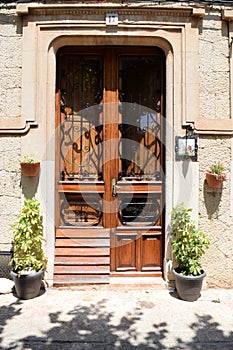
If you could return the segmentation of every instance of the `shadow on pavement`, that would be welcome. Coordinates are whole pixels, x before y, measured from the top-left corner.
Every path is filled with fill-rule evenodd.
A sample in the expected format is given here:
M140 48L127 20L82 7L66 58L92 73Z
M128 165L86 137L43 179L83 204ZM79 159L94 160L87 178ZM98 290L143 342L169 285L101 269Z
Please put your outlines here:
M20 338L18 336L17 341L12 339L9 343L7 347L1 347L3 340L2 334L5 326L10 319L19 317L21 310L20 306L22 302L18 300L8 306L2 306L0 309L0 349L14 350L18 349L37 350L108 350L121 349L125 350L132 349L144 350L159 349L203 349L207 350L220 349L229 350L233 348L233 331L226 334L219 328L219 324L213 320L212 316L208 315L202 316L195 314L196 322L186 326L194 332L193 338L186 342L175 335L175 345L165 341L169 333L169 325L165 322L158 322L158 324L153 324L153 329L149 328L146 332L145 325L142 334L140 331L140 325L145 319L140 306L134 308L133 312L127 312L119 319L114 318L114 313L107 310L107 299L102 299L101 301L89 304L88 306L78 305L72 310L67 312L66 317L59 311L53 313L49 313L49 323L50 329L42 332L40 336L36 335ZM172 312L171 315L171 321L175 331L175 325L176 319L172 320ZM16 332L20 332L20 323L19 328Z

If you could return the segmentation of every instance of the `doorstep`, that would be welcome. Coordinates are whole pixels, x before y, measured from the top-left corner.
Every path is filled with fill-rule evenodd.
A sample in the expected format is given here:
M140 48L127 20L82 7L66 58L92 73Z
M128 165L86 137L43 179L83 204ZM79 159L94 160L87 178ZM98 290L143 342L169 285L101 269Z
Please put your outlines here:
M51 287L57 289L62 289L83 290L93 289L96 290L140 290L152 289L161 290L167 290L168 286L167 282L161 277L122 277L110 276L109 283L97 284L81 284L57 286L53 286L53 284L46 281L47 287Z
M117 277L113 276L115 277L110 277L110 283L109 285L110 289L114 288L118 288L123 289L121 288L132 289L145 289L149 288L158 289L162 290L167 289L167 282L161 277Z

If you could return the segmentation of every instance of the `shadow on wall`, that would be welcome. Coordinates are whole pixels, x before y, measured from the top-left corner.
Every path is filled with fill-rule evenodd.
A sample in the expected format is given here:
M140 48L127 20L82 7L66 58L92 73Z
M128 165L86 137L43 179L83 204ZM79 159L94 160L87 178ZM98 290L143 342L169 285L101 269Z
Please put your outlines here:
M21 174L21 186L23 194L25 198L26 199L30 199L34 197L36 193L38 188L39 180L40 173L36 176L23 176L25 175Z
M216 218L218 218L219 208L222 196L222 187L218 188L210 188L207 184L205 179L203 186L204 200L204 201L208 216L209 219Z

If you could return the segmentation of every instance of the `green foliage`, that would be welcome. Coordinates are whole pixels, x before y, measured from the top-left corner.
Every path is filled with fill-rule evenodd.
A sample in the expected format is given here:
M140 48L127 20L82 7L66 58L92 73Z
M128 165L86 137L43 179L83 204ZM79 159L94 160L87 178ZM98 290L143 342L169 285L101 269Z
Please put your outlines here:
M34 158L34 155L30 154L31 155L26 155L19 161L22 163L35 163L39 162Z
M32 271L46 270L47 260L42 249L42 245L45 240L43 236L43 231L42 216L40 212L40 202L35 199L27 199L24 203L19 219L16 223L11 226L11 230L13 231L14 237L12 245L13 259L12 257L11 263L15 272L17 272L19 277L23 270L29 272Z
M191 220L190 213L193 209L185 209L183 203L178 205L172 210L171 215L171 234L173 239L171 243L176 263L177 263L177 272L185 275L189 275L196 276L202 274L202 268L200 260L203 255L208 248L210 244L210 240L208 236L204 233L198 230L195 226L194 222Z
M225 167L220 163L215 164L211 165L210 170L213 174L219 175L223 173L225 171Z

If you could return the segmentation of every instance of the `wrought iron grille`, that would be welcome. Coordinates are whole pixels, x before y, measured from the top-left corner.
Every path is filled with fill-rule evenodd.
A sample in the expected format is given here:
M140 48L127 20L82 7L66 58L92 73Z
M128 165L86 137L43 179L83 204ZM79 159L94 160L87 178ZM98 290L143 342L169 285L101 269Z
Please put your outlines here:
M96 56L90 57L81 56L61 55L60 98L60 143L61 165L61 181L78 179L78 181L89 180L102 180L101 164L102 152L102 133L103 127L101 122L102 108L99 104L102 98L102 62L101 57Z
M119 98L122 103L119 108L122 122L119 125L119 149L120 169L118 179L156 181L161 180L161 175L162 171L161 166L162 149L161 138L161 96L162 92L161 73L161 64L162 60L160 55L152 55L154 56L130 57L122 57L121 68L119 74L119 85L120 89Z
M61 172L61 180L73 180L77 179L78 181L89 180L89 181L102 179L101 165L102 151L102 134L103 126L94 126L86 116L81 113L78 115L71 114L73 115L67 117L65 121L61 124L60 129L61 138L60 149L62 166L63 168Z
M123 225L139 225L137 224L149 226L157 224L157 225L162 224L158 222L161 215L161 200L160 195L147 196L143 195L134 195L132 198L129 196L120 197L119 210L118 215L120 220Z
M60 202L60 221L59 226L97 226L101 222L102 216L102 200L96 195L85 195L85 201L82 196L74 193L72 194L65 193L61 195Z

